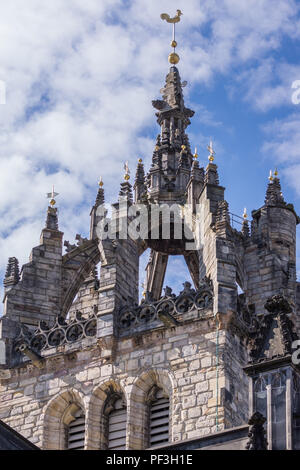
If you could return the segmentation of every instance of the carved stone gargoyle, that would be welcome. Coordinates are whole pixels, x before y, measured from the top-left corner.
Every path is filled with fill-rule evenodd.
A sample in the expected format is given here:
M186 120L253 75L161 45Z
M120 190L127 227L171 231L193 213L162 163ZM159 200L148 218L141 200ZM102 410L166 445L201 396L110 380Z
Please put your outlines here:
M258 412L255 412L250 419L248 423L250 425L249 434L248 433L249 440L246 446L246 450L267 450L268 446L268 443L265 436L266 432L264 428L264 424L266 420L262 414Z

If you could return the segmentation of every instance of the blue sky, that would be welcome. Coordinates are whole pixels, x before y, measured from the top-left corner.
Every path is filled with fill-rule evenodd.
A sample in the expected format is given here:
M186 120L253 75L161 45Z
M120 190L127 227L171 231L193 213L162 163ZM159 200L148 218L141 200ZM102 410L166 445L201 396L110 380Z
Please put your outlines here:
M300 106L292 103L292 83L300 78L300 2L293 0L188 0L175 5L172 0L84 0L53 0L47 3L40 0L12 0L1 6L0 31L0 79L6 82L6 105L0 105L0 276L2 280L8 256L17 256L22 264L27 262L32 247L38 245L39 235L44 224L47 205L45 195L54 183L60 195L58 199L60 228L72 244L78 232L87 237L89 228L89 212L96 196L98 176L103 175L107 202L115 202L123 174L123 163L128 159L133 175L138 158L142 157L148 169L158 129L151 100L159 97L169 66L167 60L170 49L171 27L160 19L160 12L174 13L180 7L184 15L177 29L178 52L182 58L178 66L182 79L189 81L185 91L185 104L196 111L189 130L191 145L198 147L199 159L204 166L207 162L207 144L211 136L214 140L221 184L226 187L226 196L231 212L241 215L245 206L249 213L263 204L270 169L278 167L285 199L295 205L296 211L300 214ZM178 290L186 275L179 260L174 260L168 282Z

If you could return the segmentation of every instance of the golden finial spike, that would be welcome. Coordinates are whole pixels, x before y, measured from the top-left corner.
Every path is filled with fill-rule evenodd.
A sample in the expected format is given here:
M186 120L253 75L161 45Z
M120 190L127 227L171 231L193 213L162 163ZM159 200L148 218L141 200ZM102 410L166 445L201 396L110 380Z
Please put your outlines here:
M50 198L49 204L53 207L55 206L56 202L55 197L59 195L59 193L56 193L54 190L54 184L52 187L52 191L51 193L47 193L46 196L49 200Z
M130 179L130 172L128 164L128 160L124 165L125 175L124 174L124 179L125 181L129 181Z
M278 174L278 170L279 169L275 168L274 175L277 179L279 172Z
M214 161L215 153L214 149L213 148L213 143L211 139L210 142L210 143L207 148L210 153L210 156L209 154L208 158L211 163Z
M142 158L139 158L138 163L142 164L141 163L143 162Z
M197 147L195 147L194 159L197 160L198 158Z
M175 51L176 46L177 48L177 43L175 37L175 24L179 22L182 15L182 14L181 10L177 10L177 11L176 15L172 18L166 13L162 13L160 16L162 20L166 20L169 23L173 24L173 38L171 44L172 49L173 47L173 52L169 54L169 55L168 59L170 64L175 65L179 62L180 58L178 54Z
M243 216L244 220L247 220L248 217L247 213L247 209L245 207L244 210Z
M99 183L99 187L101 187L102 188L104 184L103 181L102 177L101 175L98 185Z
M268 179L269 179L270 182L274 182L272 181L274 180L272 170L270 170L270 174Z

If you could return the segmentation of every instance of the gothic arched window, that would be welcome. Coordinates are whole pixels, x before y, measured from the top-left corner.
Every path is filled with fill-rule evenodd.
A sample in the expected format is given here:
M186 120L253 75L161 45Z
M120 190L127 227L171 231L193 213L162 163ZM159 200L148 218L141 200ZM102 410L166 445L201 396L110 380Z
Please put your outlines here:
M104 410L104 414L106 417L106 433L107 449L112 450L126 450L126 439L127 417L127 412L126 405L121 395L117 393L113 393L113 394L109 396L106 402Z
M292 415L293 431L293 450L300 450L300 380L299 376L294 373L293 376L293 406L292 410L293 416Z
M286 449L286 379L284 371L280 371L275 373L271 375L271 392L272 422L272 440L273 450L282 450Z
M267 384L264 377L261 376L256 380L254 388L254 392L255 410L259 412L266 418L267 418Z
M164 392L164 391L156 386L154 386L151 390L149 394L149 447L153 447L165 443L169 442L169 421L170 407L169 398Z

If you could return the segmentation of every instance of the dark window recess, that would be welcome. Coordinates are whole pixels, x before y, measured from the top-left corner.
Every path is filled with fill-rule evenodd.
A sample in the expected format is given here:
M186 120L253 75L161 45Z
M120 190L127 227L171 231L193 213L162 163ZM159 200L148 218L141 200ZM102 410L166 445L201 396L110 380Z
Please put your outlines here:
M118 399L114 404L114 409L109 413L108 418L108 450L126 450L126 431L127 415L127 411L122 399Z
M272 404L272 439L273 443L272 448L274 450L286 450L286 382L285 378L284 373L278 372L279 373L273 374L271 383L272 389L271 406Z
M294 373L293 380L293 449L296 450L300 450L300 381L299 376L295 375Z
M264 378L260 376L255 383L254 390L254 404L255 410L259 412L266 418L267 418L267 387L266 389L267 384ZM266 430L266 422L264 426Z
M155 399L150 404L150 422L149 441L150 447L152 447L165 443L169 441L169 398L164 396L163 390L159 389L157 390Z
M85 417L82 410L78 410L75 415L75 419L68 425L67 448L69 450L84 450L85 430Z

